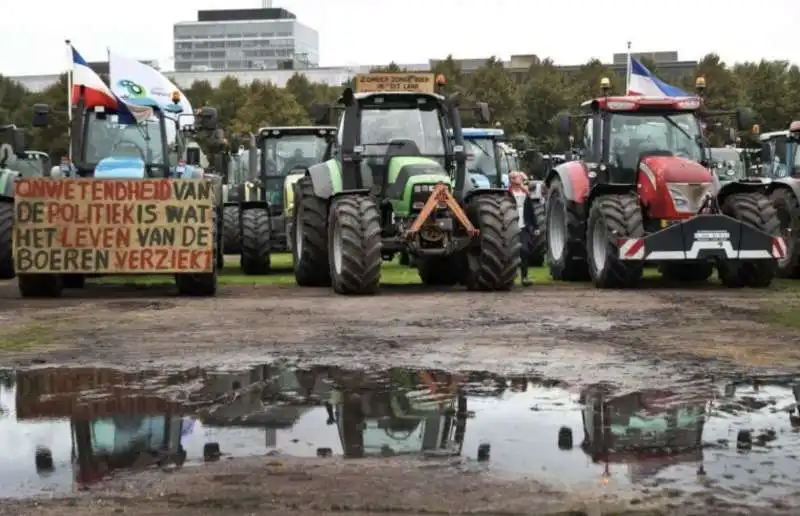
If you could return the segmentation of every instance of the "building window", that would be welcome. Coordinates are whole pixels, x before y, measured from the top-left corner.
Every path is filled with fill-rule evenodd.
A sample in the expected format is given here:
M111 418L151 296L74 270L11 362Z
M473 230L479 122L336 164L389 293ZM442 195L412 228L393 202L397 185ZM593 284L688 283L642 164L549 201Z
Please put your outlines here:
M271 47L271 41L267 39L261 39L263 40L258 40L258 42L259 46L264 47Z
M254 38L258 37L258 34L256 33L245 33L244 32L243 37L248 38Z
M223 61L211 61L209 64L212 68L216 70L220 70L225 68L225 62Z
M260 34L260 36L266 38L270 38L275 36L275 33L273 32L264 32Z
M257 47L259 42L255 40L245 40L247 41L243 41L243 48L255 48Z
M227 41L227 47L230 48L241 48L242 46L242 42L240 41Z
M209 57L209 52L195 52L193 53L193 57L194 59L207 60Z
M239 33L228 33L227 37L230 38L241 38L243 34Z
M225 48L225 42L223 41L212 41L214 42L209 42L209 48Z
M205 49L209 48L210 44L209 42L198 42L194 44L194 48L197 49Z
M217 59L222 58L224 59L226 57L226 53L223 51L214 51L210 53L210 57L213 58Z
M189 42L179 42L175 44L175 48L178 49L192 49L193 45L193 43Z
M240 69L244 68L244 65L242 61L228 61L226 64L226 68L231 69Z

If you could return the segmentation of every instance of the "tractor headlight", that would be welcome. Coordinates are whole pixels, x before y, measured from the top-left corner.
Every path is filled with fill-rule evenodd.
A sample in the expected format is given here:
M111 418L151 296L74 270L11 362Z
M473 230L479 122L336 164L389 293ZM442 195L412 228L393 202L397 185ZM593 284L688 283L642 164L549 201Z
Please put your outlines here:
M429 193L433 191L435 185L427 184L416 184L418 185L414 185L413 192L416 193Z

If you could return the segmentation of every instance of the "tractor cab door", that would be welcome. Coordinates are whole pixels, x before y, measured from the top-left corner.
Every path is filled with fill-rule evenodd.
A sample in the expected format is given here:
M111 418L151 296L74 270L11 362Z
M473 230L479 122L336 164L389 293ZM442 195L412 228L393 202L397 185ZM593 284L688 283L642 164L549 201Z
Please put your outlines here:
M781 178L786 177L789 173L789 160L788 151L790 146L785 135L779 135L766 142L770 147L770 159L765 163L768 173L768 177L775 178Z

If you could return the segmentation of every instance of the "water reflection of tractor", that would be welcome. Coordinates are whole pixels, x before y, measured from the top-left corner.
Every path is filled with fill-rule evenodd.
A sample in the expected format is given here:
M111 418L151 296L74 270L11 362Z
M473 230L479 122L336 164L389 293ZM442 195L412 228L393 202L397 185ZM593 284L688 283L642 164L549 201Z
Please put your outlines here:
M110 396L97 396L98 391L108 390L121 383L140 379L135 374L127 375L111 369L76 368L72 369L48 369L17 372L16 411L18 420L70 418L73 460L77 483L83 485L100 480L115 470L162 465L172 462L182 464L185 459L185 452L180 444L184 418L180 417L178 404L158 396L115 391ZM80 392L91 392L92 396L80 397Z
M665 390L644 390L616 396L612 395L605 386L597 385L588 388L581 393L581 401L584 405L583 418L584 439L581 448L595 462L602 462L607 466L603 476L608 475L608 465L614 463L629 464L631 476L641 478L653 475L667 466L682 462L702 462L702 434L712 394L710 390L683 396L674 392ZM561 430L559 440L565 439L565 429Z
M460 392L458 379L448 374L445 378L438 378L441 373L417 372L393 368L388 375L357 372L341 372L333 376L336 387L330 398L331 409L328 424L336 424L345 458L356 458L377 455L381 456L433 452L449 455L457 455L461 453L465 433L467 414L467 398Z
M27 261L34 265L18 274L19 290L23 297L59 297L64 288L82 288L86 277L104 274L152 274L164 269L174 276L179 295L206 296L216 295L218 270L222 265L221 238L221 206L217 183L200 168L187 164L183 158L187 143L186 132L180 129L181 108L179 92L173 92L172 104L162 105L152 99L137 99L138 106L129 107L137 113L133 118L128 108L120 110L116 102L102 101L96 96L88 97L81 88L71 128L71 147L76 177L104 182L104 189L92 192L102 192L100 201L113 200L111 185L119 180L143 181L150 179L166 179L172 181L188 179L199 180L196 186L185 187L209 194L196 196L209 198L219 206L212 206L207 222L211 233L206 246L201 250L145 238L143 243L132 238L108 239L113 244L92 255L67 246L43 250ZM217 122L216 109L204 107L195 114L196 130L215 130ZM53 113L47 104L38 104L33 107L33 126L49 127ZM79 227L80 221L60 223L60 230ZM175 235L166 232L155 235L145 231L149 235L175 241ZM182 221L173 224L179 233L192 223ZM111 226L101 227L97 231L114 230ZM18 270L25 260L17 259ZM119 260L119 253L124 253L125 259ZM54 195L48 190L44 198ZM65 178L52 178L57 182Z

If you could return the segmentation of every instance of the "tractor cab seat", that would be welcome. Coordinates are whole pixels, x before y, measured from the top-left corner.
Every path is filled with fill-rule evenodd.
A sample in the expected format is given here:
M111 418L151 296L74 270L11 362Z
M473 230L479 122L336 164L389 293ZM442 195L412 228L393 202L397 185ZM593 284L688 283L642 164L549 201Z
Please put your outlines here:
M389 141L386 152L383 159L370 163L373 181L373 193L380 195L384 190L384 181L388 181L388 172L391 159L395 157L408 156L421 156L421 152L415 141L408 139L401 139L397 138Z

